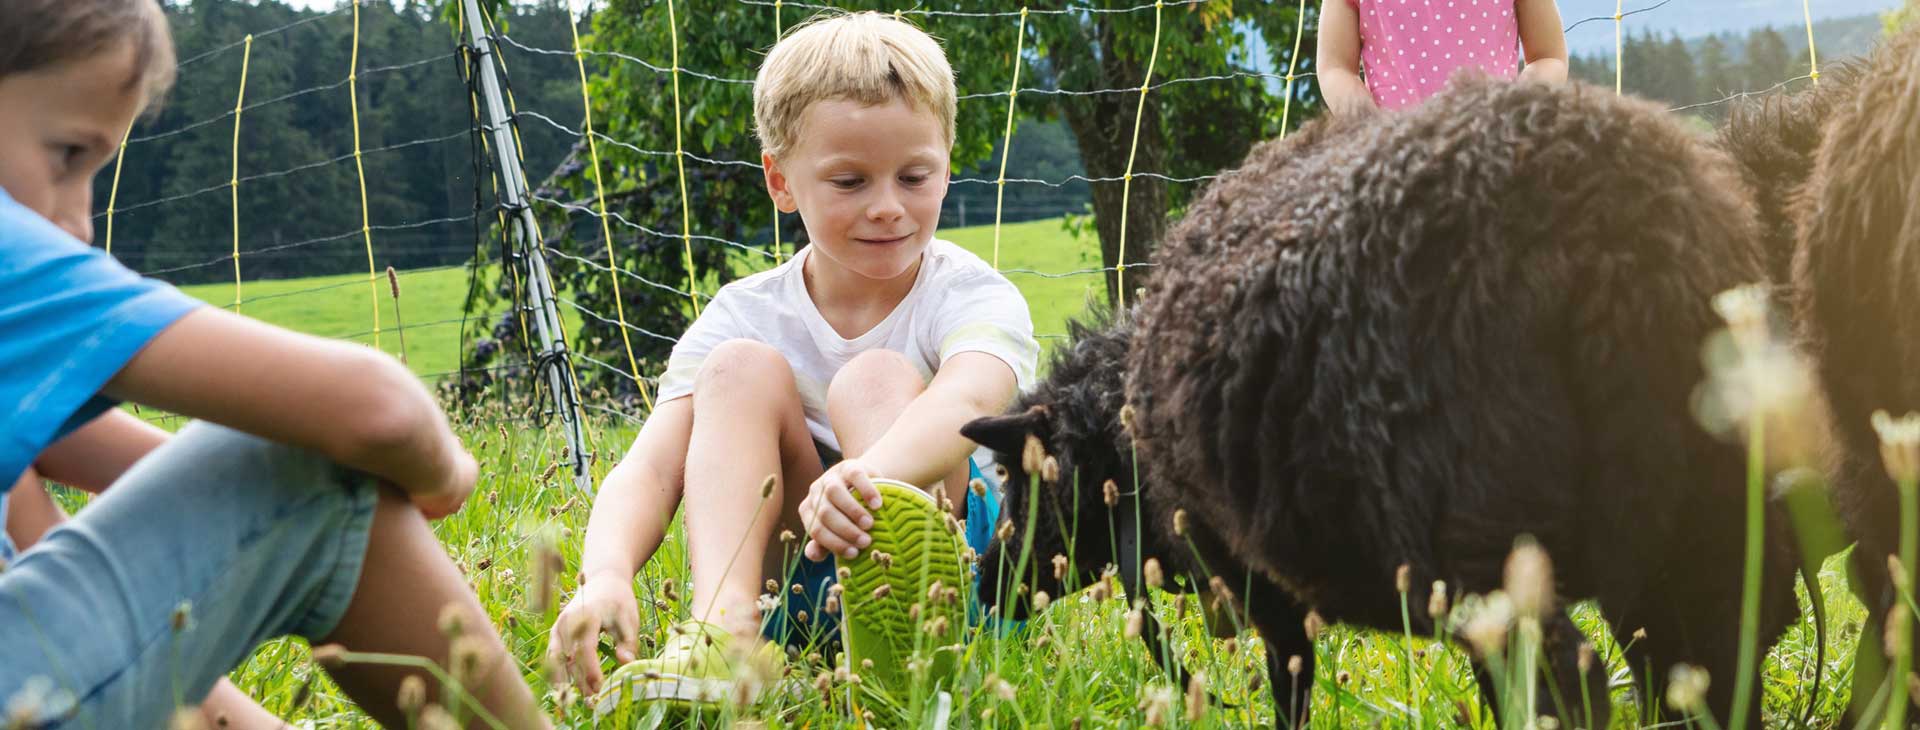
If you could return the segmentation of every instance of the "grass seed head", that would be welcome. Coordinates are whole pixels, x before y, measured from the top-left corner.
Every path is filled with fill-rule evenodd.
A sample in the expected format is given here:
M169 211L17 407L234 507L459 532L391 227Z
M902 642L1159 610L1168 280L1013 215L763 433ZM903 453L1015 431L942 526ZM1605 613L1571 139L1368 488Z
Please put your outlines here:
M1883 409L1872 414L1872 424L1880 440L1883 465L1890 478L1897 483L1911 483L1920 478L1920 414L1910 413L1898 419L1892 417Z
M1182 537L1186 536L1188 530L1189 524L1187 511L1183 508L1175 509L1173 516L1173 528L1176 535Z
M431 704L424 707L415 726L419 730L457 730L462 726L445 709L436 704Z
M1185 718L1188 723L1198 722L1204 714L1207 706L1207 698L1205 688L1205 679L1203 671L1195 671L1190 675L1186 693Z
M1160 562L1155 558L1148 558L1145 562L1143 568L1143 577L1149 587L1160 588L1164 586L1164 575Z
M411 674L403 678L396 697L396 706L406 715L410 717L417 716L425 704L426 698L426 689L424 681L417 675Z
M1671 708L1689 714L1701 709L1710 683L1710 678L1706 670L1697 666L1686 664L1679 664L1672 667L1666 700Z
M169 730L207 730L204 714L199 706L184 706L176 708L172 713L168 725Z
M338 668L346 664L346 648L337 643L329 643L312 648L313 659L318 663L330 669Z
M1437 621L1445 616L1448 611L1448 604L1447 587L1444 581L1437 580L1432 583L1432 591L1429 596L1428 605L1428 615Z
M1029 434L1026 438L1022 454L1022 468L1028 475L1040 475L1042 470L1044 461L1047 455L1043 444L1037 436Z
M1110 508L1117 507L1119 500L1119 492L1117 484L1113 479L1104 480L1102 487L1103 497L1103 502Z
M1517 542L1506 563L1504 581L1505 589L1518 616L1537 618L1546 615L1553 607L1554 591L1551 564L1544 549L1531 539L1523 538Z
M1325 630L1326 626L1324 619L1315 610L1309 610L1304 620L1304 629L1307 636L1310 641L1317 641L1318 639Z
M1395 584L1397 592L1404 595L1410 591L1411 583L1411 569L1409 564L1402 563L1397 569L1395 575Z

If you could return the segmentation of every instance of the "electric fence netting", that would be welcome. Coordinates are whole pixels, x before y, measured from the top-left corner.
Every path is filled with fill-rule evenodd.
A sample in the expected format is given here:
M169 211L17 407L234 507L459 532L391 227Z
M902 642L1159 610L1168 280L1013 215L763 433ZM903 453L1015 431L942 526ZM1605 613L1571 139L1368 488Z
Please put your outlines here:
M395 58L362 53L366 34L393 32L391 5L348 2L182 55L180 101L129 130L99 198L102 244L140 272L180 284L217 306L395 353L460 404L498 398L516 418L559 428L581 487L594 450L588 414L627 420L644 417L674 338L726 281L779 264L805 243L803 225L766 204L712 214L717 192L759 186L763 170L752 143L715 143L712 99L750 95L760 53L791 27L834 6L773 0L711 0L693 9L671 0L640 3L651 26L621 37L652 37L651 44L606 44L605 9L568 3L565 32L542 43L498 22L487 3L461 0L432 42L381 43ZM898 16L939 29L965 26L1003 46L999 69L958 78L961 120L980 123L987 145L954 170L941 235L974 250L1019 286L1036 312L1038 336L1049 343L1065 338L1063 320L1110 289L1124 306L1131 275L1151 275L1143 253L1155 242L1128 217L1139 185L1188 194L1227 172L1188 172L1141 151L1144 118L1167 95L1200 88L1265 95L1272 132L1281 135L1318 107L1311 42L1317 4L1293 3L1279 43L1245 43L1220 66L1192 67L1168 45L1229 0L1168 0L951 10L903 6ZM1136 22L1143 42L1138 76L1113 85L1063 86L1057 49L1042 50L1036 24L1061 20ZM1096 99L1117 105L1111 124L1124 163L1105 175L1080 166L1036 170L1022 141L1059 116L1058 102ZM681 51L713 41L708 14L718 9L765 26L766 33L725 67L683 66ZM1630 9L1620 0L1612 14L1569 19L1567 31L1611 22L1615 88L1624 93L1635 62L1625 41L1635 19L1685 0L1658 0ZM1673 107L1692 114L1819 81L1810 10L1805 73ZM1118 191L1117 255L1104 254L1094 232L1092 197L1107 187ZM317 136L294 129L290 108L321 99L336 130ZM437 185L401 184L400 156L428 153L439 167ZM609 89L642 82L658 99L641 109L609 106ZM150 153L178 157L161 175L122 178L122 165ZM224 228L180 225L172 212L226 210ZM529 85L571 88L571 97L521 93ZM528 139L562 152L530 162ZM1205 32L1245 33L1229 21Z

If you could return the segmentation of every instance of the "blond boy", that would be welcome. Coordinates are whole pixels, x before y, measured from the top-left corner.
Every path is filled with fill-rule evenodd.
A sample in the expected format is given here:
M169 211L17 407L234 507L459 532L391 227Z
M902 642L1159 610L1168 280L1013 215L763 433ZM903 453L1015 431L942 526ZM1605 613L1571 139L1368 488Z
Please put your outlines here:
M948 183L956 100L951 69L936 41L904 21L872 12L819 19L794 30L772 49L755 82L755 114L769 194L782 212L799 212L810 242L790 262L723 287L677 344L661 382L658 403L625 458L606 478L590 519L581 567L584 582L553 628L549 656L588 691L598 691L603 679L594 641L602 631L613 635L617 660L633 662L638 618L632 579L660 544L677 505L684 510L692 583L692 617L644 667L650 675L725 677L720 657L761 641L764 618L755 604L770 577L822 592L834 558L853 559L871 546L879 476L926 486L961 506L981 499L967 488L975 446L958 432L970 419L999 413L1033 376L1038 349L1026 305L1017 289L981 259L934 235ZM788 576L777 532L803 535L805 560ZM776 620L766 627L770 639L789 640ZM761 485L769 474L778 485L763 499ZM974 514L975 527L991 525L991 517Z

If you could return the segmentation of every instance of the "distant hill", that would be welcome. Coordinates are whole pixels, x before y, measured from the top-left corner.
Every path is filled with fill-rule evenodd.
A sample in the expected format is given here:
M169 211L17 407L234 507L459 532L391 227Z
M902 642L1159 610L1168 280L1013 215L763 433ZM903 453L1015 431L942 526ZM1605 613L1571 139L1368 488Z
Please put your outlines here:
M1857 19L1864 16L1876 17L1901 5L1901 0L1812 0L1805 6L1801 0L1665 0L1625 0L1625 12L1660 6L1656 9L1630 15L1625 21L1626 32L1652 32L1665 36L1669 32L1688 39L1727 33L1742 34L1768 25L1800 39L1796 52L1805 45L1805 8L1809 7L1816 22L1816 45L1825 46L1826 40L1818 35L1820 21L1835 19ZM1611 53L1615 44L1612 18L1617 0L1560 0L1559 9L1568 26L1591 16L1608 18L1585 23L1568 34L1569 49L1576 54ZM1860 50L1846 38L1836 38L1842 51L1851 47L1856 54ZM1785 29L1797 29L1801 32L1790 34Z

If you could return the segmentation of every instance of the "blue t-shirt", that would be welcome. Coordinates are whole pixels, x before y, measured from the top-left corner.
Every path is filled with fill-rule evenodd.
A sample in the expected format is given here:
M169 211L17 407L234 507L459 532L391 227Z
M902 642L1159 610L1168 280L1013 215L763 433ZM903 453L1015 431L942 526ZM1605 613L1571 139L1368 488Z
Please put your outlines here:
M98 391L157 334L202 303L161 282L139 276L102 251L76 239L0 190L0 403L9 407L0 436L0 497L4 495L47 446L115 405Z

